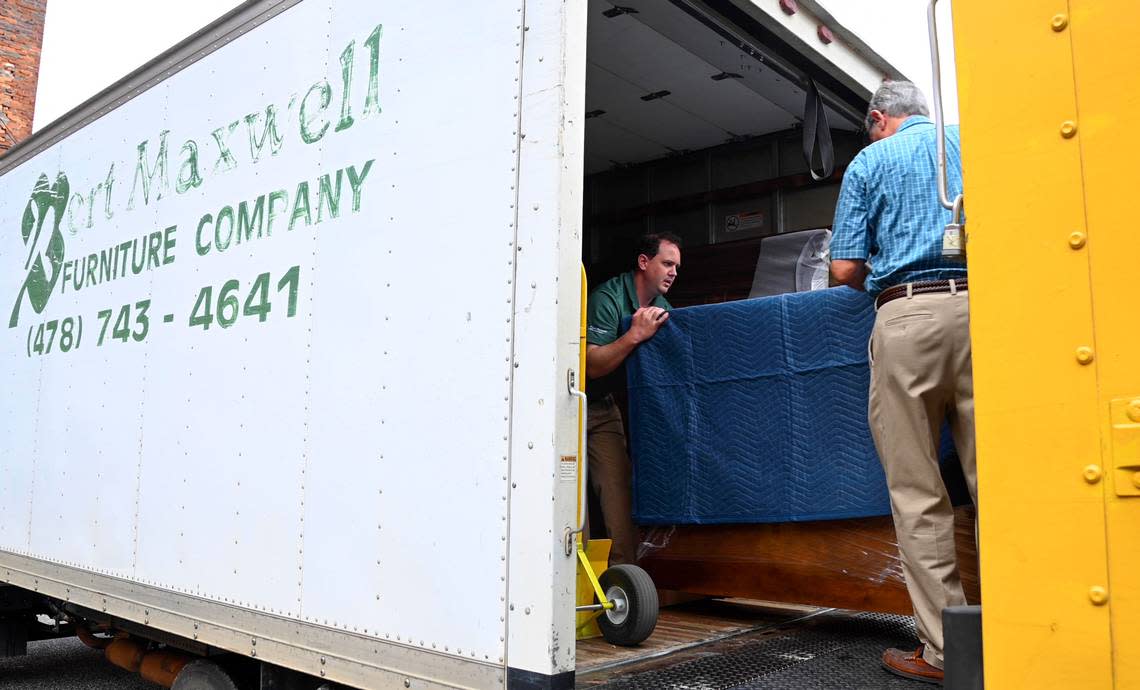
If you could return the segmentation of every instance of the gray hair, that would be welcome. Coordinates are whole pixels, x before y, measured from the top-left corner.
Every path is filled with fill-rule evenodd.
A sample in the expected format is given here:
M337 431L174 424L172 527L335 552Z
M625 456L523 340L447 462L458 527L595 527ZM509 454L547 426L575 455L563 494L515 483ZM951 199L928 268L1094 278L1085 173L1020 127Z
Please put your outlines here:
M870 112L876 110L893 117L915 115L929 115L926 98L913 82L900 80L896 81L887 80L883 82L873 95L869 103L864 123L865 130L869 132L873 123Z

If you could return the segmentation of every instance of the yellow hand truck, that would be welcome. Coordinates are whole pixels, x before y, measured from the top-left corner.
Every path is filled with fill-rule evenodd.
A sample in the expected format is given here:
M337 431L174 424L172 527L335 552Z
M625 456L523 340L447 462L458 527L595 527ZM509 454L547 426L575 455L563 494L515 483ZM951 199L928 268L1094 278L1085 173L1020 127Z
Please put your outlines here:
M567 556L576 551L579 565L577 581L577 639L583 639L602 635L611 645L636 646L649 637L656 625L659 612L659 601L657 591L648 573L637 565L623 564L607 568L611 540L590 540L585 537L588 511L587 504L588 471L587 446L587 398L585 390L587 306L587 277L583 267L581 273L581 307L578 380L572 370L568 377L568 390L579 402L578 478L579 484L577 529L567 529L565 545Z

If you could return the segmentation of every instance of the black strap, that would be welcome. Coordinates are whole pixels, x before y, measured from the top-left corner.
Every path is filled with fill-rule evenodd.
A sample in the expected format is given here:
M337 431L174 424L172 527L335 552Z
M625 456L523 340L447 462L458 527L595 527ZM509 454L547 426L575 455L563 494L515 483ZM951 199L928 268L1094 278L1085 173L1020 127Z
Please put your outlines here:
M820 181L831 177L835 168L835 154L826 111L815 82L809 78L806 93L803 134L803 153L813 180ZM817 174L813 164L817 149L823 170L822 174Z

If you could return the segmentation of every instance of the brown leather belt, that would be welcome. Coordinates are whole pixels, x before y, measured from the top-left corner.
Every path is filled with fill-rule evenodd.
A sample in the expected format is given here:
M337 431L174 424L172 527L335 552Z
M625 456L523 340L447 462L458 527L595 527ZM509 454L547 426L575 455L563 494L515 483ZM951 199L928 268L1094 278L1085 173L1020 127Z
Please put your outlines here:
M876 300L876 308L880 308L885 304L890 301L908 296L908 284L910 288L910 295L938 293L948 293L952 291L950 280L938 280L936 281L927 281L896 285L881 291ZM968 291L967 278L954 279L954 290L959 291Z

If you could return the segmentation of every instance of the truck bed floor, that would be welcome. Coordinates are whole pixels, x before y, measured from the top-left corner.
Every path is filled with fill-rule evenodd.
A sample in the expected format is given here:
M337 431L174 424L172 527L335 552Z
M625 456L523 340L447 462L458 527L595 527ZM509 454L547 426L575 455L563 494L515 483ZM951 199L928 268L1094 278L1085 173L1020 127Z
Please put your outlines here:
M705 632L703 638L661 649L643 649L641 654L627 652L624 657L602 660L594 648L606 643L595 640L579 647L578 688L596 690L854 690L920 688L926 684L895 677L881 668L878 660L885 647L913 648L917 646L911 617L823 609L796 614L789 610L765 612L761 606L749 624L744 621L733 631L726 626ZM695 616L716 614L707 604L663 610L659 630L653 637L674 638L678 627L690 625Z

